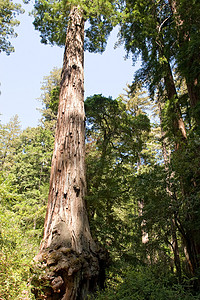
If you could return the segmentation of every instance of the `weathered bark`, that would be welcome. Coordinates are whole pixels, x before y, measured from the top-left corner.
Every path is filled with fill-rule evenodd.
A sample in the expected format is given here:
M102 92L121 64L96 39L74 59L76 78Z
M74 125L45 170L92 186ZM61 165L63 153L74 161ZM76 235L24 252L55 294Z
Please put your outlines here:
M71 12L67 35L62 73L61 76L61 84L60 99L58 111L54 150L51 169L49 198L45 223L44 237L41 246L41 250L58 243L58 238L57 231L54 230L55 226L61 227L59 230L65 232L65 238L62 240L63 246L68 246L80 254L84 249L89 251L89 246L88 241L91 240L91 247L93 243L90 234L89 226L84 201L86 188L85 169L85 128L84 95L83 51L84 35L84 20L79 8L74 8Z
M71 10L67 33L64 57L63 68L61 76L61 87L58 112L54 151L52 161L49 196L44 228L44 234L39 253L36 260L41 262L45 268L46 275L42 277L42 281L49 280L49 286L44 291L46 299L80 300L86 299L89 292L94 286L99 279L99 273L104 260L104 254L97 246L91 236L87 214L84 199L86 191L85 156L85 124L84 101L84 72L83 68L84 60L84 20L80 7L75 7ZM36 288L34 291L37 299L41 299L40 294Z

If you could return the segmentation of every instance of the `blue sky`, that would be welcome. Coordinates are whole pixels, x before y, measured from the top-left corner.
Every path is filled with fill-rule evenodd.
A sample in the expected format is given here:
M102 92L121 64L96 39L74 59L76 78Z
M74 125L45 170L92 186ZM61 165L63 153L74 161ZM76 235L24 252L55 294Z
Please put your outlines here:
M26 13L18 17L21 22L20 26L15 29L19 36L11 41L15 48L15 52L8 56L4 53L0 53L0 80L1 84L0 88L1 92L0 99L0 118L2 123L7 123L11 117L17 114L21 122L23 128L37 126L40 118L40 114L36 108L40 107L41 103L37 100L41 93L40 88L44 76L48 76L51 70L55 67L62 67L64 49L56 46L53 47L40 44L39 32L35 31L32 23L33 19ZM122 92L127 83L131 83L135 69L132 65L132 59L124 60L125 52L122 47L114 49L114 45L116 38L117 29L110 36L106 50L103 54L99 54L85 53L85 98L91 95L100 93L106 96L111 96L115 98ZM29 4L26 7L26 10L30 10Z

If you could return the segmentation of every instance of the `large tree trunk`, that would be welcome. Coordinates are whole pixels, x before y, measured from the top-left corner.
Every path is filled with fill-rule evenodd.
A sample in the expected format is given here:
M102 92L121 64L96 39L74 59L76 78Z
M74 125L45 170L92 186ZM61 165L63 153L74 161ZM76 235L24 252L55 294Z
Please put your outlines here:
M45 223L44 237L41 246L41 250L51 247L58 244L58 239L61 239L62 246L68 246L80 254L85 249L89 250L88 242L91 238L84 200L86 188L85 163L85 128L84 95L83 51L84 35L84 21L81 12L78 8L74 8L71 12L67 35L64 58L63 68L61 76L61 87L56 129L54 150L51 169L49 198ZM65 234L65 238L58 236L57 232L54 227L62 227Z
M42 277L42 282L49 281L48 287L43 289L46 299L51 299L76 300L86 299L89 291L92 290L99 278L99 272L103 258L91 236L87 214L84 200L86 189L85 158L85 124L84 101L84 72L83 68L84 58L84 20L80 7L74 7L71 11L67 33L63 67L61 78L61 86L54 151L52 161L49 196L44 228L44 235L37 260L41 262L45 268L46 275ZM42 299L38 289L34 290L37 299Z

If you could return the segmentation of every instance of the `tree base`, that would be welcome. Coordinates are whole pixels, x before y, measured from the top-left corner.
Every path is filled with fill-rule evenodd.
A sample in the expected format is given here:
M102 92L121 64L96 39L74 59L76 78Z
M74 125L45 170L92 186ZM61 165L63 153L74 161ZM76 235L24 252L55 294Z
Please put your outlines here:
M89 294L94 292L98 286L103 287L105 279L105 270L108 260L108 254L106 251L99 248L96 254L86 252L79 254L72 250L71 248L61 247L62 248L51 250L47 250L41 253L36 259L36 263L32 271L33 275L31 281L32 287L32 292L37 300L41 299L54 300L85 300Z

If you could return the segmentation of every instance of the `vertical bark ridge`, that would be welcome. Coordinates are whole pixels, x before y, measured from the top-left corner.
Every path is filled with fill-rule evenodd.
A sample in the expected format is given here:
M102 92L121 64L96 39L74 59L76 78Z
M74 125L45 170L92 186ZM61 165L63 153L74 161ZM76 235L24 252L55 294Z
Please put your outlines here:
M51 234L53 228L60 218L60 221L64 220L71 234L71 240L72 246L75 251L82 252L82 246L74 234L72 235L71 226L75 232L81 234L81 232L88 235L89 230L84 230L83 226L89 227L84 208L84 199L86 186L85 179L84 152L84 136L85 125L84 102L84 85L83 62L84 25L84 21L80 9L76 7L72 11L70 17L70 23L68 28L61 81L60 103L59 105L57 126L55 138L55 146L52 163L52 169L50 183L49 203L55 203L54 210L49 206L45 223L45 233L41 249L50 245L52 239ZM86 240L92 238L87 235ZM79 211L79 216L75 214Z

